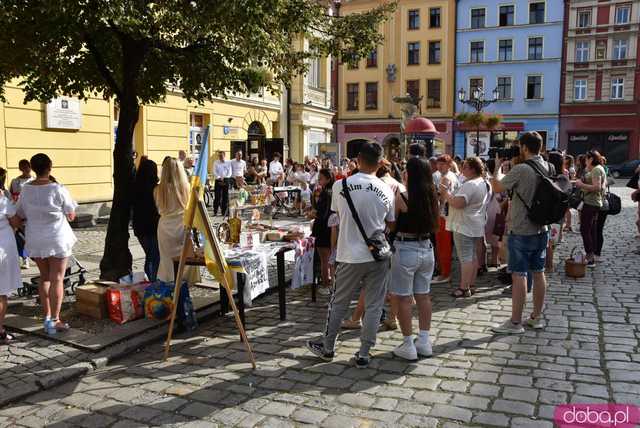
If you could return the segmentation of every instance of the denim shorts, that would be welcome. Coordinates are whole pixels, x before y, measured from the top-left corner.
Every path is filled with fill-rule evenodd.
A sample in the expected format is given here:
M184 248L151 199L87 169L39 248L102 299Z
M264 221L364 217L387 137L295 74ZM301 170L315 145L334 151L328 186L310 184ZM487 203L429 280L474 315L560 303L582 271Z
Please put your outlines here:
M549 237L548 231L534 235L519 235L509 234L508 239L508 250L509 254L508 269L511 273L523 276L527 276L527 272L544 272L545 267L546 253Z
M410 296L416 294L426 294L430 293L430 285L432 278L435 262L433 248L430 240L416 241L400 241L396 240L395 245L396 251L392 260L391 275L391 279L388 290L390 294L401 296Z
M482 237L473 237L467 236L457 232L453 232L453 238L454 244L456 248L456 252L458 259L461 263L468 263L477 260L477 243L484 238Z

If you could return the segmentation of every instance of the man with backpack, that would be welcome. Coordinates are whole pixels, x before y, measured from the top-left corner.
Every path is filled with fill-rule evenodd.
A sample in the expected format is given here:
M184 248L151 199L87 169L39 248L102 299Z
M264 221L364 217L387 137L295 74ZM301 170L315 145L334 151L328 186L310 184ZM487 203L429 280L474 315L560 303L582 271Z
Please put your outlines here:
M542 312L546 290L545 266L546 252L549 236L547 225L558 221L568 205L568 198L554 182L555 170L540 155L543 142L541 136L536 132L526 132L519 137L520 155L524 161L512 168L506 176L501 173L500 159L496 159L496 164L491 184L495 192L508 191L511 197L510 222L510 232L508 238L509 258L508 269L512 276L512 317L501 325L491 328L497 334L521 334L525 332L522 317L527 295L527 272L533 273L533 311L525 323L531 328L540 329L544 327Z

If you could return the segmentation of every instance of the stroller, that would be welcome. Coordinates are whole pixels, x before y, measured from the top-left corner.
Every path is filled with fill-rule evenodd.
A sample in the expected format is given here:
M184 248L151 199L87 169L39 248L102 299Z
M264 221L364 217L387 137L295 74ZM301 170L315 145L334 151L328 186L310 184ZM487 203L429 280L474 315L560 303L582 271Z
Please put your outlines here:
M73 255L69 257L68 265L65 271L63 282L63 286L66 294L71 295L75 294L76 287L86 284L86 280L85 276L87 271ZM31 278L29 282L23 282L22 288L18 289L17 292L20 297L29 297L38 293L38 288L40 280L39 276ZM25 239L23 231L19 230L18 233L18 237L24 240Z

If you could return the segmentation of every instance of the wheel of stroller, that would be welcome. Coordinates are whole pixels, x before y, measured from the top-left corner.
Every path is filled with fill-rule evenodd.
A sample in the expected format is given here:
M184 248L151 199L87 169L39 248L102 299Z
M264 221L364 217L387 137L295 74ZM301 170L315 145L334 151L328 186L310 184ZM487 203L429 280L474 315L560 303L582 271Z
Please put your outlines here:
M86 280L83 273L80 273L79 278L77 285L80 286L84 285L86 282Z
M210 208L212 205L211 195L207 188L204 192L203 195L203 197L205 204L206 207Z

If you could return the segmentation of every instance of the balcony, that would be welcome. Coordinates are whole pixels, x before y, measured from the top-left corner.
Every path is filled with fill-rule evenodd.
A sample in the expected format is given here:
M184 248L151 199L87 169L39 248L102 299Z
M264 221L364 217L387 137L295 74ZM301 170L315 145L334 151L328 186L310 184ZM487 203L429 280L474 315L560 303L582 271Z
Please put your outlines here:
M330 102L328 94L325 88L318 88L310 87L305 85L304 92L304 103L307 104L324 108L330 108Z

